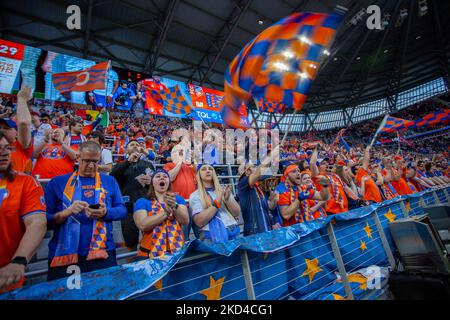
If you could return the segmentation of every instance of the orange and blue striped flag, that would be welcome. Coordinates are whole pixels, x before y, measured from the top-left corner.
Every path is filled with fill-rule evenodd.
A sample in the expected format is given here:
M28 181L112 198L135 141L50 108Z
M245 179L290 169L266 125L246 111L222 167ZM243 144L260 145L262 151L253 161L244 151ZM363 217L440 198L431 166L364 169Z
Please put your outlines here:
M111 63L107 61L95 65L85 70L76 71L72 72L56 73L52 75L52 80L55 87L60 93L75 91L83 92L90 91L97 89L105 89L107 72Z
M450 121L450 112L449 108L444 110L436 111L432 113L426 115L414 121L414 127L430 126L438 124L445 124Z
M262 99L273 104L281 104L297 110L301 109L306 99L308 90L319 68L323 51L331 46L337 28L341 20L340 16L332 14L312 13L295 13L281 20L262 32L243 48L230 64L226 72L224 81L225 95L223 103L222 117L225 123L233 127L243 127L238 114L238 107L241 103L245 103L252 97L258 100Z

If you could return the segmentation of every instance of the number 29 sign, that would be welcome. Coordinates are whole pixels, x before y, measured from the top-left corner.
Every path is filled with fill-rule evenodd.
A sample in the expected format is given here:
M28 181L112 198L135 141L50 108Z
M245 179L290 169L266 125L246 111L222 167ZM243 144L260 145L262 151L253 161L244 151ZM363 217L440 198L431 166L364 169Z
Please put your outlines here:
M21 65L22 60L24 53L25 46L20 44L0 39L0 93L11 93L12 88L16 78Z

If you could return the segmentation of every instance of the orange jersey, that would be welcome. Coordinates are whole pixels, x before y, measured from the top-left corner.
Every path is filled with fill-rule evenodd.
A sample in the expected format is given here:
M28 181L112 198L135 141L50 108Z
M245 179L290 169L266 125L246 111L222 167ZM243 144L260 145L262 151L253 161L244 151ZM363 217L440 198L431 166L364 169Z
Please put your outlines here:
M180 196L184 199L189 199L190 195L197 189L196 186L195 170L194 170L193 166L190 166L183 163L178 174L176 178L172 183L172 192L178 192ZM173 169L177 165L174 163L168 163L164 165L164 169L168 172Z
M74 168L74 162L67 153L66 154L61 145L57 144L47 144L44 148L41 153L37 159L35 166L32 172L33 175L39 175L40 178L45 179L50 179L56 176L67 174L73 172Z
M115 154L119 155L117 159L117 162L122 162L126 159L125 158L124 156L127 142L128 139L124 138L125 139L120 139L116 140L113 146L113 157Z
M321 174L332 180L333 184L329 181L329 189L331 197L328 201L326 207L326 213L336 214L346 212L348 211L348 200L343 187L343 184L339 177L335 174L327 175L329 174ZM316 190L319 191L322 189L322 186L317 182L318 178L314 176L313 181L316 186Z
M390 181L392 186L393 186L399 195L405 195L412 194L413 192L410 187L406 181L403 177L400 177L400 179L396 181L392 180ZM386 169L383 169L382 173L384 176L388 174L387 173ZM392 168L392 172L396 175L397 174L397 170L394 168Z
M25 232L25 226L23 220L24 217L34 214L45 214L46 209L43 190L39 183L32 177L23 173L17 173L15 178L12 182L5 179L0 179L0 190L3 189L3 197L0 201L0 268L8 264L13 257ZM23 278L19 283L7 288L9 291L22 285Z
M32 170L32 162L31 158L33 153L33 142L30 143L30 148L24 149L17 139L12 145L13 151L12 149L11 158L12 167L15 171L30 174Z
M82 131L82 135L86 136L93 131L93 125L91 122L90 124L84 125Z
M382 196L376 184L373 180L372 178L367 171L365 171L361 166L358 171L356 176L356 180L357 184L361 187L363 177L368 176L371 178L365 181L364 190L363 200L369 201L373 201L378 203L383 201Z

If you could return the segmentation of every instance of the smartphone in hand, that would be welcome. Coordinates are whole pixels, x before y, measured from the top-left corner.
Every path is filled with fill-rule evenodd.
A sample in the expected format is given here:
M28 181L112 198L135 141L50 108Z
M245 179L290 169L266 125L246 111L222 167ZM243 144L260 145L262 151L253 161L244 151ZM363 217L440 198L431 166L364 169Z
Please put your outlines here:
M98 204L93 204L89 205L89 208L92 209L100 209L100 206L102 205Z

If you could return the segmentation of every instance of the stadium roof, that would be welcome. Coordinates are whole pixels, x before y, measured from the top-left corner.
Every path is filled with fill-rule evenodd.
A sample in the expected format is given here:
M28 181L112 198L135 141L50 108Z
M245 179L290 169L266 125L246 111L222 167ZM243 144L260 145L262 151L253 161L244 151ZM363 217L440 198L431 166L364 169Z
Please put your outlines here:
M450 36L448 14L450 10L450 1L436 0L326 0L322 1L304 0L217 0L213 1L189 0L15 0L1 3L0 37L32 46L98 61L111 59L115 65L126 69L154 74L184 81L188 81L217 89L222 89L224 72L232 59L253 37L276 21L294 12L307 11L335 13L337 6L345 16L335 42L312 87L303 111L314 113L335 109L350 108L365 102L388 97L389 109L395 109L395 93L440 77L448 81L450 66L449 62ZM374 4L380 5L383 20L391 15L383 31L368 30L366 23L369 14L363 13L368 6ZM73 4L79 5L82 11L82 30L70 30L66 27L67 7ZM346 114L350 119L353 109Z

